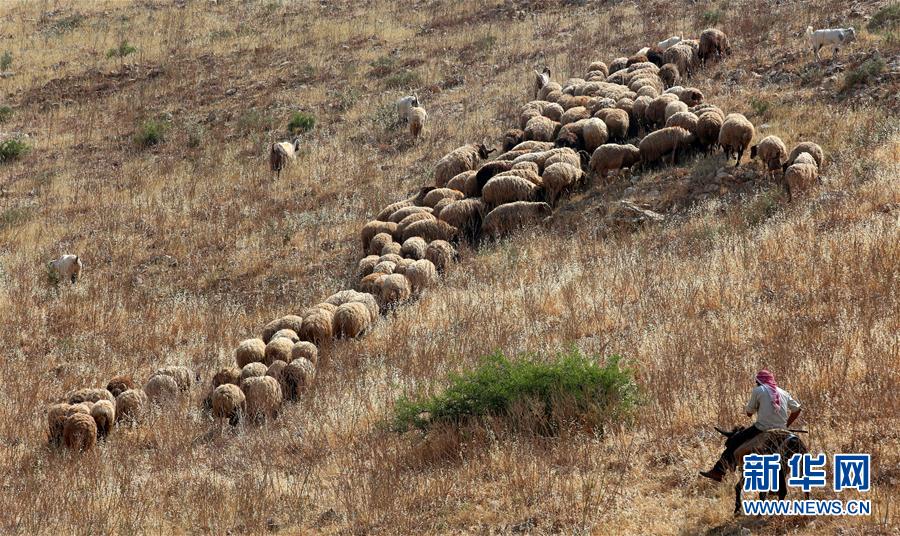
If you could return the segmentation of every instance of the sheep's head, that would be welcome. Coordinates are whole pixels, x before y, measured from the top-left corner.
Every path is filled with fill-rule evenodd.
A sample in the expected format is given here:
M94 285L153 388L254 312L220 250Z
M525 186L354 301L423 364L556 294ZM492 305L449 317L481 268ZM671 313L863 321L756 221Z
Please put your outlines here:
M590 161L591 156L588 152L584 150L579 150L578 154L580 158L581 168L584 169L588 169Z
M543 217L547 217L552 215L552 209L549 204L545 202L541 202L534 206L537 214Z
M758 145L752 145L750 149L750 157L751 159L756 158L756 157L758 153Z
M846 42L850 42L855 41L856 37L855 31L854 27L849 27L846 31L842 33L842 41Z
M475 146L478 151L479 157L482 159L486 159L490 153L494 152L496 149L488 149L487 145L483 143L475 144Z

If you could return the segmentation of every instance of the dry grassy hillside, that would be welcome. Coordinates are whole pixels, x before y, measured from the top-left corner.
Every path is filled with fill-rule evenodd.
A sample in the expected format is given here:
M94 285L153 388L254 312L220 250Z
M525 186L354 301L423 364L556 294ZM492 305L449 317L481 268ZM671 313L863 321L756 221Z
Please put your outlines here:
M645 2L215 1L9 0L0 3L0 57L9 52L0 86L0 139L24 133L33 150L0 170L0 533L315 533L452 534L465 533L696 534L890 534L900 530L900 36L896 22L869 32L866 22L889 2L791 1ZM476 251L468 247L437 289L381 321L368 336L323 351L314 391L267 426L223 434L199 409L204 388L137 428L119 430L98 449L81 456L52 450L46 444L45 406L77 387L101 385L118 372L144 379L159 366L182 363L198 370L207 384L212 371L233 361L233 347L273 318L304 308L351 284L360 253L358 229L381 208L431 181L434 164L446 152L469 141L497 140L529 98L533 66L550 65L557 80L581 75L592 60L609 61L676 33L695 35L710 25L729 33L735 53L691 80L716 106L748 115L760 133L778 134L790 145L806 138L824 146L829 162L821 185L795 203L764 179L757 160L729 184L716 178L723 156L701 157L576 193L562 202L549 227L531 230ZM589 353L621 355L635 371L643 400L634 421L598 436L579 432L539 438L485 427L423 436L389 432L381 425L402 393L441 390L448 373L468 369L489 352L552 354L573 345ZM738 424L754 370L767 365L806 408L800 420L814 452L872 452L874 515L861 519L798 518L734 519L730 486L698 480L722 445L710 426ZM299 162L272 182L265 151L298 109L314 116L317 124L304 138ZM856 26L859 36L836 62L814 63L801 33L808 26ZM423 138L415 144L395 121L394 98L416 89L430 115ZM667 216L663 224L625 230L610 224L608 202L629 198ZM46 282L46 261L68 252L80 254L86 268L80 284L55 291Z

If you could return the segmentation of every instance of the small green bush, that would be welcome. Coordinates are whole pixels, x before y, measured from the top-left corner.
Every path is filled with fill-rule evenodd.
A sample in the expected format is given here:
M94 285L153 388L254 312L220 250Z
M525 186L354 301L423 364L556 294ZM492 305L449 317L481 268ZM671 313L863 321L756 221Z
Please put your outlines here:
M384 83L387 88L397 89L398 88L413 87L418 85L422 82L419 73L413 70L405 69L404 70L394 73L384 78Z
M13 58L11 52L7 50L0 56L0 71L5 71L9 69L12 63Z
M108 50L107 54L107 58L123 58L132 54L137 51L136 47L129 44L127 40L123 40L118 47L115 47Z
M315 125L315 117L311 114L303 112L296 112L292 115L287 127L289 132L296 135L307 132L313 129Z
M900 26L900 3L891 3L873 14L867 25L868 30L873 31L877 31L894 28Z
M867 84L884 71L886 64L885 59L879 58L872 58L864 62L860 66L846 74L844 79L843 90L848 91L859 85L863 85Z
M11 107L3 105L5 106L0 106L0 124L7 122L12 117L13 111Z
M750 98L750 105L755 115L761 117L765 116L771 105L768 101L754 97Z
M136 143L141 147L148 147L156 145L164 141L167 128L166 122L152 119L143 122L139 127L135 136Z
M704 12L701 17L702 21L707 25L715 25L719 23L722 17L722 12L717 9L712 9Z
M0 143L0 163L5 163L10 162L25 156L31 149L30 145L26 142L16 138L8 139Z
M620 359L614 355L603 363L596 357L583 355L576 348L558 355L550 361L539 361L533 358L523 358L512 362L499 352L485 358L478 367L468 373L450 376L449 386L441 393L429 397L401 398L396 402L393 428L398 431L405 431L412 427L424 430L437 423L461 424L470 419L485 416L508 416L518 407L532 405L542 409L543 428L552 432L561 428L560 415L566 415L584 424L601 429L604 424L626 417L636 404L637 390L631 370L620 367Z

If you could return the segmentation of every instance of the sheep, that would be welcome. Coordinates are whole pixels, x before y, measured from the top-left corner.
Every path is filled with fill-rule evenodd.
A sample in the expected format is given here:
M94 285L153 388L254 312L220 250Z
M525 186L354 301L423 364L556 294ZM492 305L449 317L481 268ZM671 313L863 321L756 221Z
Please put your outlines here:
M76 413L66 418L63 427L63 443L68 449L78 451L86 451L90 450L95 446L97 438L97 427L95 421L90 415L86 415L82 413Z
M407 121L409 117L409 110L415 107L419 107L419 102L416 94L408 95L397 99L396 104L398 115L398 121L400 122Z
M409 133L413 139L417 139L424 128L427 118L427 114L424 108L416 106L409 108L407 121L409 126Z
M489 206L495 206L516 201L529 201L534 200L540 196L542 192L539 187L526 179L517 176L507 175L500 175L489 180L483 190L483 201Z
M370 251L370 244L373 238L380 234L387 234L391 236L397 231L398 223L374 220L365 224L362 229L360 235L363 253Z
M533 95L536 98L543 87L550 82L550 78L551 72L548 66L541 71L534 70Z
M548 166L557 163L568 163L575 167L579 167L582 163L582 156L586 156L584 163L586 164L589 157L584 151L575 152L575 150L568 148L561 148L552 152L544 161L543 169L545 170Z
M390 274L382 273L372 273L360 279L357 287L360 291L376 295L380 294L380 280Z
M567 163L555 163L548 166L545 170L542 177L547 191L547 201L551 206L555 205L561 193L580 181L583 176L583 172L580 168Z
M116 410L114 402L107 400L100 400L93 405L90 411L91 417L94 419L97 431L97 439L105 438L110 432L115 421Z
M385 233L379 233L372 238L366 252L369 255L379 255L384 246L393 242L393 238L391 234Z
M585 150L592 152L601 145L612 139L624 139L627 137L630 125L629 115L626 111L616 108L606 109L597 111L594 117L600 119L604 122L608 134L607 138L599 143L587 143L586 137Z
M301 341L294 344L291 354L291 360L289 363L301 358L309 361L315 365L318 363L318 350L315 345L307 341Z
M435 166L434 177L434 185L438 188L444 187L449 180L460 173L464 171L475 169L480 159L486 159L493 149L489 149L483 144L468 144L455 149L440 159Z
M477 233L480 228L483 217L487 210L486 203L480 198L469 198L453 202L441 211L440 219L446 222L450 225L458 229L460 234L468 239L473 240L477 237ZM427 248L427 243L423 243L420 256L414 258L418 259L424 259L425 252ZM418 249L418 242L416 246Z
M376 216L375 220L366 224L361 232L361 236L363 240L363 249L366 249L367 241L366 236L370 239L376 234L383 232L393 232L376 224L391 221L389 217L399 209L411 206L420 206L425 195L434 188L430 186L420 188L415 195L404 200L393 203L387 206ZM369 227L368 231L365 227Z
M362 335L370 326L373 319L368 309L364 304L357 302L348 302L339 306L334 314L333 321L333 333L336 338L356 338Z
M524 131L520 129L509 129L503 134L502 149L505 152L511 150L514 146L524 141Z
M382 255L379 259L379 264L383 262L390 262L395 264L395 265L401 262L402 258L400 254L389 253L389 254Z
M307 359L301 357L296 359L287 365L282 373L282 382L284 386L283 393L285 399L293 401L298 399L302 393L311 387L316 375L315 364Z
M673 86L664 92L677 95L679 100L690 107L697 106L701 104L704 98L703 93L698 89L690 87Z
M180 391L184 392L189 390L193 382L195 375L187 367L181 366L170 366L155 370L152 376L161 375L171 376L176 382Z
M83 264L78 255L65 254L57 259L48 262L48 277L53 284L57 284L62 281L69 282L74 285L79 278L83 268Z
M415 259L407 258L402 258L397 264L395 268L394 273L401 274L405 274L407 269L415 262Z
M264 363L254 362L247 365L241 369L241 373L240 384L242 385L249 378L265 376L269 368Z
M272 144L270 148L269 161L271 171L276 174L276 178L280 178L280 173L289 161L294 160L299 152L300 146L300 139L296 138L291 142L277 142Z
M605 77L609 75L609 69L607 65L602 61L592 61L588 68L588 72L594 72L598 71L603 73Z
M666 63L664 59L664 49L658 46L654 46L649 48L645 53L645 55L649 62L653 63L656 67L662 67Z
M626 66L631 66L635 64L643 63L647 63L648 59L646 55L642 54L635 54L637 55L630 56L626 62Z
M391 308L409 300L411 293L411 286L409 280L402 274L390 274L381 283L381 291L380 296L382 305L387 308Z
M704 111L698 116L697 131L698 140L700 145L710 150L717 146L720 132L724 119L723 115L714 111Z
M682 36L673 36L660 42L656 45L660 48L664 50L668 48L677 44L682 41Z
M379 253L383 256L389 254L400 254L402 246L400 243L392 242L385 245Z
M159 405L169 402L177 398L179 392L179 388L178 384L173 377L166 375L156 375L151 377L145 385L144 390L150 402Z
M299 338L295 330L286 328L278 331L271 336L270 342L277 338L286 338L294 342L298 342ZM301 319L297 328L302 327L302 318L297 317Z
M79 389L68 393L66 397L69 404L77 404L83 402L89 402L93 403L102 400L115 401L115 397L107 389L101 388L87 388L83 389Z
M514 162L506 160L508 161L498 161L488 162L481 166L475 173L475 177L474 182L475 184L474 193L468 197L477 197L481 195L481 190L490 178L498 174L508 171L513 168Z
M277 418L282 401L282 392L278 381L268 376L249 378L243 382L241 389L245 396L246 415L255 422L259 423Z
M454 227L441 220L427 220L413 223L404 229L401 239L404 241L413 236L419 236L428 241L439 240L453 240L459 230Z
M486 236L497 238L515 230L515 229L538 223L553 213L549 204L542 202L517 201L499 206L488 213L485 218L482 230Z
M672 102L679 100L678 95L667 93L661 95L650 102L645 112L645 118L648 125L663 125L665 122L665 115L666 107Z
M735 167L739 165L742 155L749 145L755 133L753 124L741 114L735 113L727 115L721 126L718 140L718 144L722 147L725 153L726 157L731 158L729 157L736 152L737 156Z
M456 249L448 242L444 240L434 240L429 243L426 252L425 258L434 264L439 273L444 273L451 263L456 257L457 253Z
M589 118L591 115L589 110L583 106L577 106L568 109L564 112L559 121L562 126L583 119Z
M810 154L815 159L817 167L821 169L825 162L823 149L820 146L812 142L801 142L794 147L790 153L783 167L785 170L789 165L793 164L797 156L805 152Z
M671 153L672 157L671 162L676 164L677 160L678 151L687 149L695 142L695 138L691 133L684 129L679 127L665 127L649 134L641 140L639 147L642 170L655 162L662 159L666 155Z
M597 148L593 153L590 160L590 169L599 174L601 178L605 178L608 171L625 168L629 168L640 161L640 151L638 147L631 145L604 144Z
M415 260L424 258L425 250L427 246L427 242L420 237L411 237L402 243L401 250L401 256Z
M435 205L434 209L433 214L438 220L443 209L457 200L453 198L443 198Z
M519 122L518 126L523 130L531 118L538 117L543 116L543 109L552 103L545 101L531 101L521 106L519 110Z
M390 221L399 224L405 218L410 215L418 213L431 213L433 209L431 207L423 206L410 206L399 209L389 216ZM388 234L393 234L393 232L389 232Z
M684 112L688 112L689 108L687 104L679 100L667 103L664 112L664 123L668 121L671 116L677 113Z
M555 98L561 94L562 87L558 82L550 81L542 87L538 94L538 98L543 100L555 102Z
M246 397L244 393L238 386L229 383L217 386L211 393L211 408L213 417L219 419L228 419L230 426L237 426L240 422L246 410Z
M477 196L476 171L470 170L459 174L450 180L447 184L447 188L450 188L462 192L465 197Z
M555 102L544 104L541 110L541 115L556 122L560 122L561 119L565 111L563 107L559 104ZM526 141L524 137L524 130L523 133L523 141Z
M531 140L527 140L517 145L512 149L515 151L526 151L530 152L535 151L543 151L552 149L554 147L553 142L543 142Z
M670 116L667 120L665 126L668 127L675 127L675 126L683 128L696 136L698 135L698 128L699 118L694 113L687 111L681 111Z
M815 158L808 153L802 153L796 157L791 165L787 167L784 173L784 181L787 187L789 199L793 200L799 193L812 187L815 183L818 177L818 168Z
M465 196L460 191L444 187L442 188L437 188L425 196L424 202L425 206L432 207L432 208L440 201L445 198L460 199Z
M128 389L117 396L115 401L116 415L116 422L136 423L141 420L147 409L149 402L148 397L144 391L140 389Z
M676 85L680 82L680 74L676 65L672 63L665 63L660 69L658 76L663 82L666 89Z
M703 31L700 36L699 41L698 56L701 62L704 62L711 57L721 58L724 55L730 55L732 51L726 34L720 30L714 28L710 28Z
M379 274L388 275L393 273L396 267L396 263L392 261L382 261L377 264L373 270L373 274Z
M551 141L555 139L561 127L561 124L546 117L542 116L536 116L529 120L524 129L526 140L545 141Z
M47 412L48 434L48 443L52 446L59 446L62 441L64 424L66 419L70 414L70 404L64 403L50 405Z
M767 175L771 175L775 171L780 169L787 156L787 150L785 145L781 139L774 135L770 135L762 139L758 144L751 146L750 158L753 159L759 156L760 160L766 165Z
M264 343L268 343L276 333L284 329L288 329L296 332L302 324L302 318L296 315L285 315L266 324L262 331L261 337Z
M275 360L289 361L294 342L293 340L282 337L274 338L266 345L263 363L267 366L271 365Z
M222 369L221 369L214 374L212 380L212 387L214 388L226 384L232 384L237 385L240 383L241 375L241 369L236 367L227 367Z
M131 376L123 375L118 375L114 377L107 383L106 388L114 398L126 390L134 388L134 383Z
M695 63L695 55L692 47L682 42L666 49L664 55L664 62L673 64L677 67L678 71L682 77L690 77Z
M247 364L253 362L262 362L265 357L265 353L266 343L261 339L256 338L252 339L247 339L241 342L235 350L235 361L238 367L242 368Z
M808 26L805 33L807 38L814 53L816 61L820 61L819 51L822 47L827 45L832 47L833 51L832 60L836 59L838 53L841 47L856 40L855 28L851 27L844 29L823 29L814 31L812 26Z
M631 118L633 118L634 125L637 129L641 129L645 127L647 123L646 112L650 104L655 97L645 96L639 96L633 103Z
M609 65L609 69L610 75L614 74L619 71L627 68L628 57L618 57L613 60Z
M345 290L334 294L325 301L338 306L351 302L356 302L361 303L366 307L370 314L371 321L374 322L379 317L379 310L375 296L367 293L359 292L352 290ZM337 309L333 312L336 313Z
M403 239L403 235L407 228L414 223L422 221L429 221L436 220L437 218L433 211L430 213L418 213L412 214L403 219L398 226L393 236L402 243Z
M434 263L426 259L421 259L412 263L406 270L404 275L408 282L412 295L420 295L424 290L433 286L437 283L438 279L437 270Z
M283 388L284 386L282 382L282 373L284 369L288 363L285 361L277 360L270 365L267 370L265 375L276 379Z

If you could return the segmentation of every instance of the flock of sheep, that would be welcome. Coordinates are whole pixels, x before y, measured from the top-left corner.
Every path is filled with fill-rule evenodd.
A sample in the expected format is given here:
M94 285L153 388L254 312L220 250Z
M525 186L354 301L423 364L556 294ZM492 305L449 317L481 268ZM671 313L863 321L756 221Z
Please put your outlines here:
M464 240L474 243L544 222L563 193L581 184L590 172L604 179L609 172L639 166L646 168L693 151L711 151L718 147L739 161L749 147L751 158L760 158L770 175L779 173L792 196L813 184L825 159L820 146L809 142L799 143L789 154L783 141L771 135L750 147L756 129L741 113L727 114L705 100L700 90L679 85L706 62L732 53L727 36L717 29L707 29L695 40L673 37L628 57L592 62L583 78L571 78L563 84L552 81L550 70L534 71L533 100L521 107L518 127L503 134L503 153L486 163L493 150L484 143L467 144L452 151L436 162L433 182L407 199L386 206L359 231L362 252L355 288L341 291L304 310L275 319L263 327L259 337L242 340L234 351L235 363L214 373L202 406L213 418L236 425L245 420L257 423L277 418L283 402L297 400L314 383L320 348L327 347L336 339L362 337L380 318L432 288L458 255L454 243ZM140 389L127 377L115 377L104 388L76 390L48 410L49 443L85 451L110 432L114 423L138 423L151 404L163 404L187 392L199 378L186 368L175 366L157 370ZM398 116L407 119L414 138L422 131L427 115L414 94L397 100ZM75 256L67 255L49 265L58 280L76 281L82 262ZM299 149L297 140L273 145L269 158L273 171L279 172ZM638 145L624 143L640 137Z

